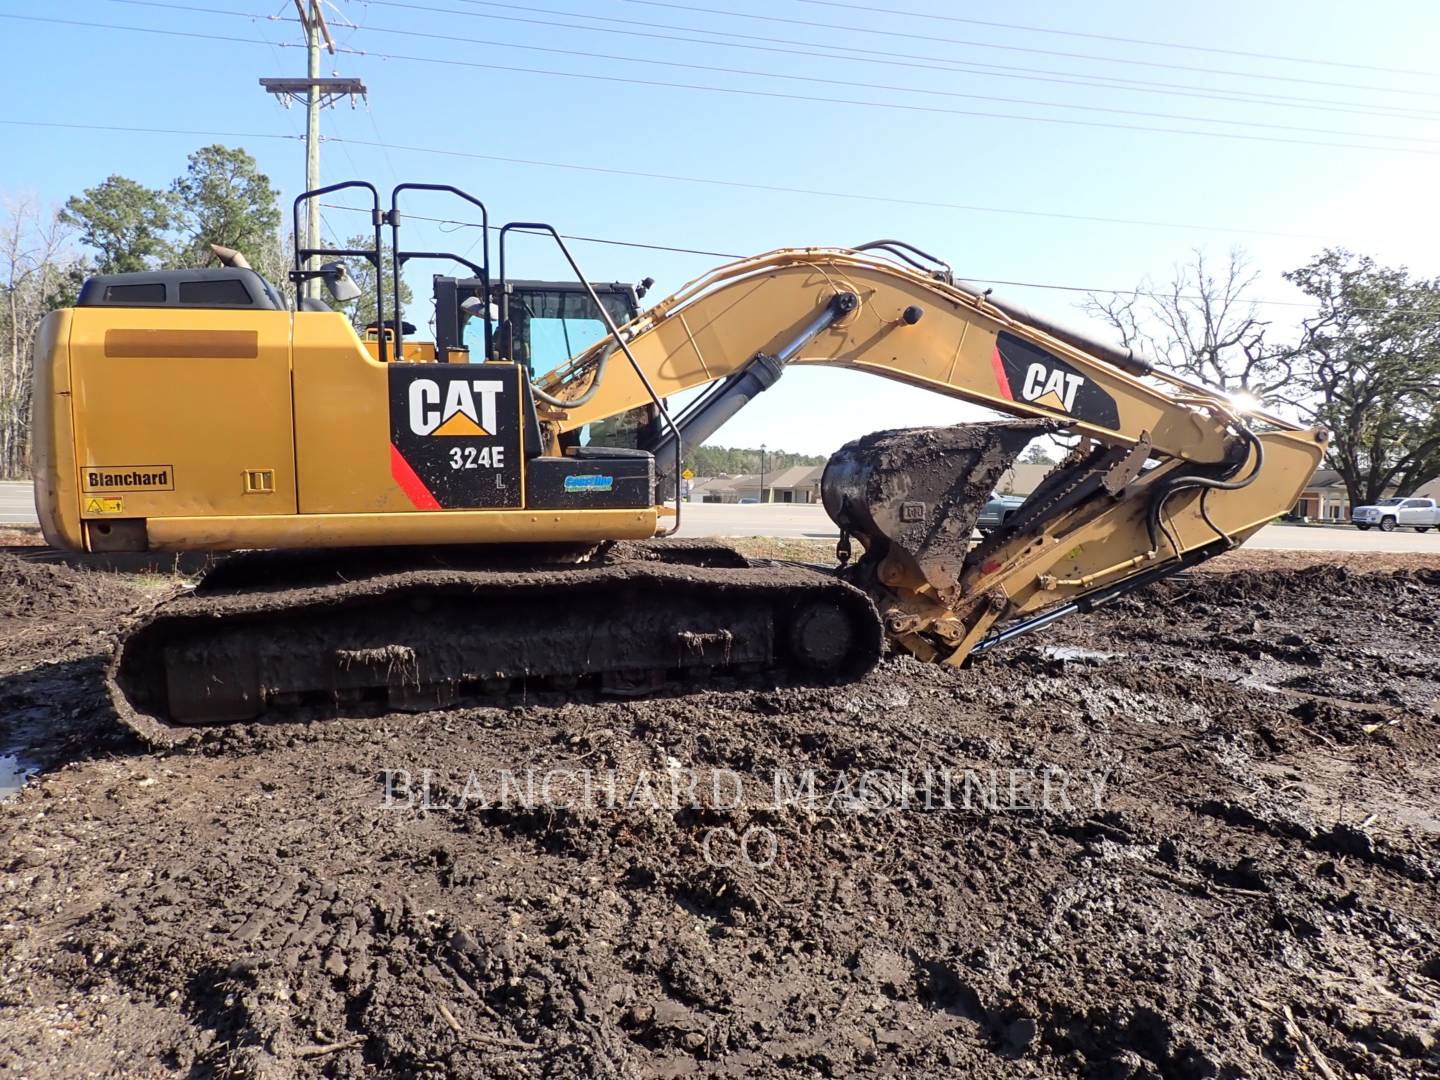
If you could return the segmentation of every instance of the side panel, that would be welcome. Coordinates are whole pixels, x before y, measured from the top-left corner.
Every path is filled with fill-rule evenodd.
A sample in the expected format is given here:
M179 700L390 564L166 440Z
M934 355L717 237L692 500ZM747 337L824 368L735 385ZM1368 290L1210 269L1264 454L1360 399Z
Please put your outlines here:
M290 378L290 314L284 311L80 308L72 310L70 347L77 482L82 519L280 515L297 511Z
M69 339L72 313L68 308L49 313L37 329L34 342L32 465L36 511L46 540L52 546L74 550L83 550L71 407Z
M388 367L374 359L342 314L303 311L294 313L293 379L295 403L295 430L300 514L395 513L417 509L391 476Z
M521 381L518 367L499 364L378 363L341 315L301 312L295 315L294 378L297 459L301 514L376 514L478 508L519 508L522 504L524 463L521 433Z
M394 363L389 370L392 470L418 509L519 508L522 504L524 462L521 435L521 369L511 364L449 365Z

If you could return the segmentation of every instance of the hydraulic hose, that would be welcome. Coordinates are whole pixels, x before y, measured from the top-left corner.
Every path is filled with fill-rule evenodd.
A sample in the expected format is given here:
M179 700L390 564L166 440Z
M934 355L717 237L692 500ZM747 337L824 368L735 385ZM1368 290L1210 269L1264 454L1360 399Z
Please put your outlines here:
M1232 414L1230 418L1241 436L1254 451L1254 462L1248 474L1242 478L1190 476L1180 477L1162 487L1151 500L1147 514L1146 525L1152 551L1158 551L1158 534L1163 532L1177 555L1181 554L1178 541L1163 524L1161 516L1165 502L1177 492L1199 488L1204 489L1200 504L1200 514L1213 531L1226 542L1231 542L1229 535L1219 528L1209 516L1205 500L1211 490L1240 490L1254 482L1263 467L1264 459L1263 444L1251 429Z
M608 360L617 346L613 340L606 342L596 363L589 388L579 397L568 399L560 398L547 393L537 387L532 386L532 392L535 398L547 404L561 408L576 408L588 403L597 391L601 383Z

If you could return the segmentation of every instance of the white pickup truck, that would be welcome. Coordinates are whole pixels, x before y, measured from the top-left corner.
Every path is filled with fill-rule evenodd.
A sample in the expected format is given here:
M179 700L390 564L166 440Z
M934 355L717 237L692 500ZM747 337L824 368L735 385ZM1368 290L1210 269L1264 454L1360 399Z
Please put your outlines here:
M1363 532L1374 526L1388 533L1398 527L1412 528L1422 533L1432 528L1440 528L1440 506L1434 498L1408 497L1383 498L1373 505L1360 506L1353 510L1351 519L1353 524Z

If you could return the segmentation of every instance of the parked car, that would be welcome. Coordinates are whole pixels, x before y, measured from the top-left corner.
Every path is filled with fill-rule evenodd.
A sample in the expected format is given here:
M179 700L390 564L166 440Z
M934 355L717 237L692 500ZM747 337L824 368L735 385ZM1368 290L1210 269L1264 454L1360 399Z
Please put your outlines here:
M1434 498L1402 497L1383 498L1373 505L1360 506L1353 510L1351 521L1362 532L1374 526L1388 533L1398 527L1413 528L1422 534L1432 528L1440 528L1440 506Z
M1024 497L1012 495L1002 495L995 493L983 506L977 518L976 527L984 537L1001 527L1010 516L1026 501Z

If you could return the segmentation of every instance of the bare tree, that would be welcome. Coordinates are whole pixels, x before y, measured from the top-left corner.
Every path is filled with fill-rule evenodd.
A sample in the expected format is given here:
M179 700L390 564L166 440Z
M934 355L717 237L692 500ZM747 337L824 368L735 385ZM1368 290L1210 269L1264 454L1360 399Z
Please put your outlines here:
M26 476L29 466L32 367L31 340L36 329L48 310L72 302L82 276L82 264L70 245L70 233L55 207L46 207L31 195L0 196L0 291L4 292L0 310L0 477Z
M1271 325L1261 318L1252 293L1260 276L1243 250L1236 247L1218 267L1201 249L1194 249L1189 260L1175 267L1169 283L1158 287L1147 278L1131 294L1104 296L1090 294L1084 304L1086 312L1107 322L1119 332L1124 344L1156 357L1172 368L1229 391L1245 391L1263 398L1289 383L1293 350L1266 340Z

